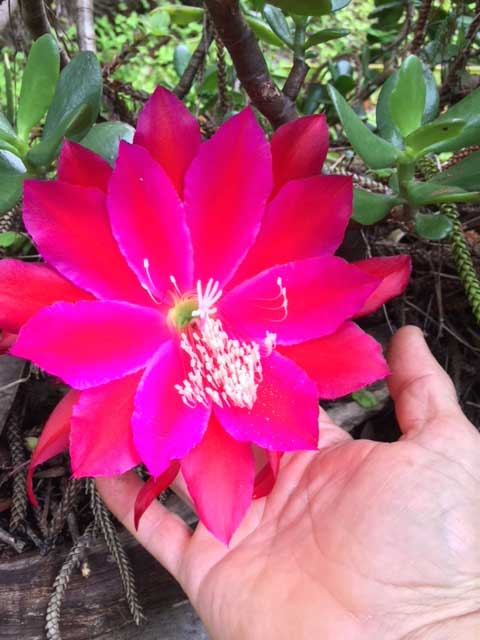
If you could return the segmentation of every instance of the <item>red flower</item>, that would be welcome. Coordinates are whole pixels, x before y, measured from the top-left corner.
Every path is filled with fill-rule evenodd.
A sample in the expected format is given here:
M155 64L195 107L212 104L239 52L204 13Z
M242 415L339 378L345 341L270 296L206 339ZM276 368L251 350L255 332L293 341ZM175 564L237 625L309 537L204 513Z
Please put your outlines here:
M1 262L0 327L10 333L20 333L11 353L31 360L75 389L63 400L45 428L31 464L30 480L34 467L69 444L75 477L119 474L144 461L153 477L138 498L138 515L181 468L201 520L220 539L228 541L255 495L265 495L273 485L281 452L316 448L318 440L318 397L331 398L351 392L389 373L379 345L350 320L374 309L405 288L410 268L408 257L377 259L351 265L333 255L342 239L352 206L352 184L348 177L319 175L328 147L328 132L323 115L306 117L279 128L269 144L249 107L224 124L213 138L202 144L196 120L170 92L158 88L140 115L134 144L123 143L113 172L102 159L70 141L63 145L56 182L29 181L25 186L24 222L48 266L7 260ZM252 444L267 450L268 463L255 480Z

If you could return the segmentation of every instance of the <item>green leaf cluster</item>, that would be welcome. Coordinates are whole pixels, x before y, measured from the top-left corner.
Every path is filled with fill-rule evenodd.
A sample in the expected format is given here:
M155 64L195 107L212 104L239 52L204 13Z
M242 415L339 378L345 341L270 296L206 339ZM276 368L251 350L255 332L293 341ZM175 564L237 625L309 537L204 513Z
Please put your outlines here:
M432 72L417 56L409 55L383 86L377 104L377 132L372 131L359 116L335 87L329 86L329 94L350 144L369 168L375 171L389 169L393 172L391 183L393 195L376 194L361 190L356 190L354 201L354 219L363 224L373 224L386 216L392 207L401 204L411 211L416 231L423 237L430 239L441 239L451 231L451 225L445 215L419 212L420 207L450 203L480 201L480 153L473 154L444 173L440 173L430 180L423 182L416 179L415 174L416 165L428 154L455 151L464 147L480 143L480 88L438 117L439 96Z

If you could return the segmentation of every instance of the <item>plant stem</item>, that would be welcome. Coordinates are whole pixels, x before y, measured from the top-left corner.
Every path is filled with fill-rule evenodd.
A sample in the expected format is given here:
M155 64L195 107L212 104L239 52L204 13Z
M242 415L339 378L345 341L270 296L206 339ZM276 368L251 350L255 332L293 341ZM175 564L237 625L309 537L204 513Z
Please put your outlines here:
M406 217L413 217L415 210L409 202L408 185L414 179L415 171L415 166L412 160L406 159L400 159L398 166L398 172L399 194L406 202L404 206Z
M236 69L238 77L253 103L275 128L298 117L295 102L278 89L271 77L264 57L255 36L243 17L237 0L205 0L205 4L224 44L229 52Z
M10 60L7 52L4 52L4 73L6 89L6 112L7 118L12 126L14 126L15 122L14 95L13 92L13 83L11 71Z
M303 18L295 21L294 48L294 59L292 67L282 90L285 96L295 101L302 87L309 69L305 61L304 56L306 33L306 22Z

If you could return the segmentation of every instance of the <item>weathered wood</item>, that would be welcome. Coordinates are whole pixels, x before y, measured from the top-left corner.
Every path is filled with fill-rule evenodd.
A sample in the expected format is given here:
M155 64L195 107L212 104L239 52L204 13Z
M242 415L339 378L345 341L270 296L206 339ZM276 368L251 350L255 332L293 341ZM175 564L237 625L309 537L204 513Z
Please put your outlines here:
M61 640L209 640L206 632L179 585L127 532L123 531L120 537L134 569L140 599L147 621L139 627L132 623L117 567L102 542L86 551L91 575L84 579L78 569L71 579L61 611ZM58 547L45 557L33 552L9 559L0 559L0 640L45 640L45 615L48 601L55 578L70 549ZM172 494L167 501L167 507L192 525L195 516L188 507Z
M62 608L61 627L63 640L160 640L207 640L208 636L179 586L169 574L161 568L155 560L125 532L122 537L136 574L139 594L148 622L137 628L130 619L116 565L109 557L103 544L96 545L88 551L88 559L91 571L90 577L86 579L77 572L72 579ZM44 640L45 611L54 579L69 549L55 549L47 558L35 553L28 553L10 560L0 560L0 640Z

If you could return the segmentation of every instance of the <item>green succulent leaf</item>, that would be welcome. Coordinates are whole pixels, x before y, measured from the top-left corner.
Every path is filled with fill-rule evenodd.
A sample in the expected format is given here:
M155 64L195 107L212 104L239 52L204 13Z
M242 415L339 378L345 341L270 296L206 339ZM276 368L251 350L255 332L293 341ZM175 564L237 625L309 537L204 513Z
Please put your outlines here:
M351 145L368 166L374 169L379 169L391 166L396 162L399 152L393 145L374 134L361 120L338 91L333 86L329 85L328 89L331 100L334 105L345 131L345 133Z
M170 22L174 22L174 20L171 13L163 8L153 11L145 17L144 22L147 31L153 35L159 37L167 35L169 31ZM189 22L196 21L197 18L191 16L187 22L183 23L176 23L179 24L188 24ZM203 9L197 9L200 13L200 20L203 13ZM175 9L178 7L173 7L171 8Z
M130 125L120 122L107 122L94 125L87 134L81 141L81 145L100 155L112 166L117 158L120 141L124 140L128 142L132 142L135 131Z
M13 208L20 198L22 191L23 181L26 175L26 168L22 161L17 155L5 150L0 150L0 214L8 211Z
M19 151L18 146L15 146L5 141L0 138L0 149L9 151L15 155L19 155Z
M430 240L440 240L448 236L452 228L452 222L448 217L442 214L427 214L417 213L414 218L415 231L423 238Z
M292 14L314 16L321 16L341 9L350 4L351 0L271 0L271 3Z
M294 45L294 35L288 23L282 10L279 8L269 4L266 4L263 10L263 14L266 21L272 30L288 47L292 48Z
M412 181L407 185L407 190L409 202L416 207L433 204L456 203L466 203L477 202L480 198L480 191L468 191L456 186L452 186L430 182L425 182Z
M181 77L187 67L191 57L190 49L185 45L181 44L176 46L174 50L173 60L174 68L178 76Z
M51 34L45 34L36 40L31 47L28 57L23 76L17 115L17 126L18 134L22 140L27 141L32 127L39 123L50 105L54 94L59 75L60 65L60 58L57 43Z
M283 47L284 43L272 30L267 23L260 19L252 16L245 16L245 20L257 37L262 41L266 43L274 46Z
M329 29L324 29L310 35L307 39L305 44L305 48L307 49L313 46L346 36L351 32L347 29L341 28L333 28Z
M432 183L458 187L468 191L480 191L480 151L476 151L448 169L438 174L428 182Z
M193 23L201 23L204 16L204 10L200 7L194 7L179 5L166 5L158 8L152 11L147 17L145 22L149 31L160 36L168 34L170 24L184 26ZM245 20L260 40L269 44L280 47L284 46L283 42L272 30L267 23L255 16L249 15L245 15Z
M463 131L466 125L466 121L459 119L446 119L440 122L438 120L425 125L416 130L405 138L405 144L414 154L416 158L430 153L438 152L446 140L458 137Z
M399 148L403 148L403 136L393 122L390 112L390 96L398 81L399 71L394 72L384 84L380 92L376 109L376 117L378 130L381 136ZM423 64L423 71L426 91L424 112L422 118L422 125L432 121L437 116L439 107L439 95L434 76L429 67Z
M199 22L203 19L204 11L202 8L183 5L168 5L157 8L148 15L148 19L153 18L155 25L155 20L159 20L161 28L168 27L170 23L181 26L185 26L195 22ZM168 14L168 20L154 16L161 13Z
M399 197L374 193L355 187L354 191L352 219L357 222L363 225L372 225L380 221L386 217L392 208L400 202Z
M437 146L437 152L447 152L456 151L465 147L476 144L480 144L480 87L469 95L448 109L448 111L440 116L435 122L443 122L458 118L466 122L465 128L459 136L445 141Z
M368 410L377 407L379 403L374 393L366 389L362 389L351 394L352 398L357 404L363 408Z
M0 248L6 249L14 247L14 245L22 243L26 240L25 236L17 232L13 231L9 231L0 233Z
M63 137L67 137L77 141L82 139L94 123L99 113L102 89L101 70L96 56L91 52L81 52L62 70L51 105L48 111L44 129L40 143L33 147L26 158L35 166L46 167L52 162L58 150Z
M393 123L398 129L404 138L421 126L426 102L426 87L422 64L418 57L412 55L407 57L400 68L397 81L391 92L389 103L390 113Z
M0 139L10 144L15 145L17 141L17 137L15 132L9 121L5 115L0 111Z

